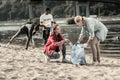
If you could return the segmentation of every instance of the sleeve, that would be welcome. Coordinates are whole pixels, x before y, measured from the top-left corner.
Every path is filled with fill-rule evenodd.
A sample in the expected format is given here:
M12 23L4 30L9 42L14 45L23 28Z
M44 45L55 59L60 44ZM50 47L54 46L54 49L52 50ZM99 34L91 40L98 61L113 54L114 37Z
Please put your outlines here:
M84 33L84 29L83 26L81 30L80 37L82 35L83 37Z
M50 41L52 44L52 46L57 46L57 42L53 36L50 37ZM65 43L65 41L61 35L60 34L60 39L62 40L58 41L62 44L64 41Z
M51 22L53 22L53 15L51 15Z
M33 23L30 30L30 37L32 37L34 28L35 26Z
M43 15L41 15L40 18L40 25L43 21Z
M94 37L95 36L94 31L94 24L90 23L89 22L88 28L89 26L89 36L90 34L89 39L91 39L91 41Z
M53 46L57 46L56 42L57 44L57 42L53 36L50 36L49 39Z

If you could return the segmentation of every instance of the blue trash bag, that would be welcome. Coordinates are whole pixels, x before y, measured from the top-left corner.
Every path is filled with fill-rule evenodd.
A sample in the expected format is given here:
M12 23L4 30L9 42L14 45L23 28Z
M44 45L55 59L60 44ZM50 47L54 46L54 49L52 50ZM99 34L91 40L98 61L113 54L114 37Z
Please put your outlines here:
M86 63L85 54L83 44L74 44L72 48L70 61L71 61L72 64L78 64L85 65Z

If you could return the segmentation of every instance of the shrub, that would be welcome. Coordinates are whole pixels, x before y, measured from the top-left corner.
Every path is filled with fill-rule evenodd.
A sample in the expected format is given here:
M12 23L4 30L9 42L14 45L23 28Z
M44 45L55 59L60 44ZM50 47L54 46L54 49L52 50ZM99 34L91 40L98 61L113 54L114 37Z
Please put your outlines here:
M75 18L70 18L65 22L68 24L75 24L74 19Z

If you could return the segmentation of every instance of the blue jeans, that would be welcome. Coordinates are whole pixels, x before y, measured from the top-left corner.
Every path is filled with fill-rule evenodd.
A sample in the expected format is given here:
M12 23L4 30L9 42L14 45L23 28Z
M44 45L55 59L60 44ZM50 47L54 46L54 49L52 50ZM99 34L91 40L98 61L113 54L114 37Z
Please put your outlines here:
M55 53L54 51L51 57L50 55L50 58L55 59L56 59L60 58L60 54L58 52L60 51L58 46L55 51ZM66 45L64 43L62 46L62 53L63 59L65 59L66 53Z
M51 26L50 28L50 33L52 33L53 32L53 28Z

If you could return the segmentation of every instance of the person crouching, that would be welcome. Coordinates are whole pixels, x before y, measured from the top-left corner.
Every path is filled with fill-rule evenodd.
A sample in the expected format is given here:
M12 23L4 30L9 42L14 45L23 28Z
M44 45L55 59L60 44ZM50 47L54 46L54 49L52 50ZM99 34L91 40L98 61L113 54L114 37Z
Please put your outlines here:
M60 56L60 54L58 53L61 49L62 53L62 57L63 55L62 61L63 63L67 63L70 61L66 60L66 48L65 43L69 43L70 41L68 39L64 39L62 36L61 31L60 33L60 28L58 24L56 24L55 26L54 24L53 31L50 35L47 42L44 47L44 54L48 56L46 57L49 57L51 59L58 59Z

